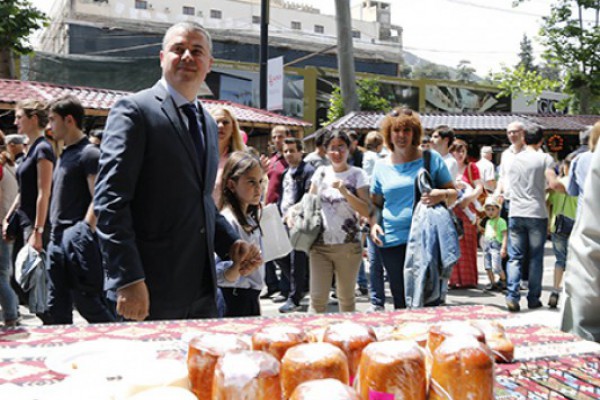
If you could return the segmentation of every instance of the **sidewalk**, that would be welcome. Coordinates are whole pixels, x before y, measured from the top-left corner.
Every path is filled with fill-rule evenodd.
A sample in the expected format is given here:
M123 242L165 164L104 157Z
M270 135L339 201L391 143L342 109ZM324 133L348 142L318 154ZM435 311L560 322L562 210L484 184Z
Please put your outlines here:
M531 311L527 310L525 298L521 300L522 310L517 316L531 323L545 325L556 328L560 327L560 310L552 310L547 307L548 298L552 287L553 275L555 258L552 249L551 241L547 241L545 247L542 301L545 307ZM479 284L477 289L456 289L449 292L447 299L447 305L477 305L481 304L499 307L504 310L506 309L504 295L498 292L487 292L482 289L489 282L483 267L482 252L478 255L479 277ZM282 304L273 303L270 299L261 300L262 316L280 316L278 309ZM30 314L26 308L21 305L20 310L22 317L22 325L30 326L41 325L41 321L34 315ZM357 311L366 311L370 305L368 296L357 296ZM386 304L386 310L392 310L391 296L386 284L387 299ZM328 312L337 312L338 308L333 298L328 307ZM309 300L308 296L303 300L301 313L307 313ZM75 312L74 319L75 324L87 324L85 320ZM526 296L526 291L521 293Z

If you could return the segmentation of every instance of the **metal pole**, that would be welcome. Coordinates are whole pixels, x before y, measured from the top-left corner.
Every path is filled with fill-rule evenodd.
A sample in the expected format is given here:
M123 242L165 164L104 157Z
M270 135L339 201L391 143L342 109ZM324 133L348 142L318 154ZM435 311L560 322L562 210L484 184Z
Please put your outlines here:
M269 14L269 0L261 0L261 17L260 56L260 61L259 59L260 67L260 109L267 109L267 83L268 75L267 71L268 63L268 36Z
M344 113L347 114L353 111L358 111L360 108L358 98L356 91L356 80L353 50L351 18L349 0L335 0L338 41L338 65L340 80L340 85L344 108Z

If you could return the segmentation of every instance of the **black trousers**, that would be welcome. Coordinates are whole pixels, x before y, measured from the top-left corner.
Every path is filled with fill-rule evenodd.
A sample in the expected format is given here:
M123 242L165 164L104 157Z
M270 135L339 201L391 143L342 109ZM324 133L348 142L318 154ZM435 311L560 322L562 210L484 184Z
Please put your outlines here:
M285 257L284 257L275 261L280 268L283 274L290 283L290 290L288 296L297 306L304 297L304 290L307 284L308 258L307 254L301 251L294 250Z
M221 289L225 302L225 317L235 317L256 316L260 316L260 301L259 303L260 290L221 287Z

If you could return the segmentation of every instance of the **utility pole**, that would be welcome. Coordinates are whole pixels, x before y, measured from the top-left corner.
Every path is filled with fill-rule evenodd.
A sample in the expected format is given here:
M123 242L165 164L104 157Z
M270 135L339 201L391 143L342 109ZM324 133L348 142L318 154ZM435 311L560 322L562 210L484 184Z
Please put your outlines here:
M355 111L359 111L360 107L356 90L354 57L353 52L352 32L350 8L349 0L335 0L338 43L338 56L337 54L341 93L345 114Z
M269 4L270 0L261 0L261 18L260 53L260 57L259 61L260 65L260 83L259 81L260 105L260 109L267 109L267 92L268 84L267 86L268 72L268 37L269 15Z

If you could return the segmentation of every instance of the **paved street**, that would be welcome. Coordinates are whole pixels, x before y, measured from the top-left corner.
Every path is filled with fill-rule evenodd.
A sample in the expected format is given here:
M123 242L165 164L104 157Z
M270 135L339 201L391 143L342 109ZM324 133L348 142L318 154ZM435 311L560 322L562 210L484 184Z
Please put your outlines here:
M527 310L525 298L520 299L522 310L517 317L526 319L531 323L541 324L556 327L560 325L560 312L556 310L551 310L546 306L552 285L554 264L555 258L552 251L551 242L547 241L545 248L543 289L542 300L544 307L540 309L532 311ZM450 290L447 300L448 305L471 305L482 304L499 307L505 309L504 297L501 293L484 291L483 287L488 283L488 279L483 268L482 254L480 253L478 259L479 271L479 289ZM268 300L261 300L261 304L263 316L280 316L278 309L281 304L276 304ZM29 314L26 308L21 305L22 325L40 325L41 321L33 315ZM369 308L368 296L358 296L357 301L357 311L363 312ZM391 297L388 289L387 293L386 310L392 310ZM337 305L333 298L328 307L328 311L337 312ZM308 308L308 296L302 301L303 309L298 313L306 313ZM74 322L83 324L87 323L77 314ZM521 293L525 295L526 291Z

